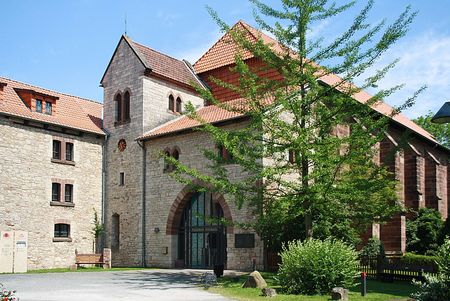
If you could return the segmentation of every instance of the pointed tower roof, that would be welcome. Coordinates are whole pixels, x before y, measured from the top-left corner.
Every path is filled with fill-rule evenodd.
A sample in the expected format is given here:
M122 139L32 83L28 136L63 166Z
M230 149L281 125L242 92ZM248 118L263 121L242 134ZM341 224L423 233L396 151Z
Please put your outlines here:
M130 39L128 36L122 35L114 53L101 81L102 84L105 75L120 44L123 40L128 44L143 65L146 69L146 75L152 76L151 75L183 84L190 87L193 81L202 85L202 83L195 73L191 68L190 64L186 61L177 59L149 47L136 42Z

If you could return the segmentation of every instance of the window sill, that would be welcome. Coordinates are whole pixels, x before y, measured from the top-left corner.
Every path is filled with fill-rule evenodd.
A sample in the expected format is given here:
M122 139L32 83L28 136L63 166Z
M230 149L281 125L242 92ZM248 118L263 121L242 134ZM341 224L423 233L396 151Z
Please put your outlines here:
M72 238L68 237L54 237L53 240L53 242L72 242Z
M75 161L69 161L65 160L57 159L52 158L51 161L53 163L68 165L75 166Z
M51 201L50 204L50 206L54 206L67 207L75 207L75 204L71 202L61 202Z
M117 126L115 127L125 125L131 123L131 119L127 119L129 120L120 121L116 121L114 122L114 126Z

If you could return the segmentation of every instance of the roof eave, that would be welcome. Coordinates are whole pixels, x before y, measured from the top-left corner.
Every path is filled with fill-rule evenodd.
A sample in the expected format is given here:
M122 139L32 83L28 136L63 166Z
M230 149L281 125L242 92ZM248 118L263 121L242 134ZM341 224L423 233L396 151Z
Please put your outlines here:
M178 130L159 134L145 137L146 136L139 137L134 140L139 141L140 141L144 142L168 136L172 136L181 134L186 132L190 132L197 128L198 128L202 125L201 124L194 126L191 127ZM224 123L227 123L241 119L246 119L251 118L247 115L242 115L238 116L210 123L210 124L215 125L220 125Z
M58 123L42 121L40 120L27 117L20 115L13 114L6 112L0 112L0 115L2 115L10 117L15 117L21 119L38 123L45 125L51 125L72 130L74 130L86 133L105 136L106 135L103 129L99 128L100 132L93 131L85 129L73 127L65 125Z

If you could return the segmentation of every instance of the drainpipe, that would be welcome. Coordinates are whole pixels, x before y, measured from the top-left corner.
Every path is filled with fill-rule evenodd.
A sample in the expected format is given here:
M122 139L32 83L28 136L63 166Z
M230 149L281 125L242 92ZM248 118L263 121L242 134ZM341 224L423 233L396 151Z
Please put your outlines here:
M107 211L107 201L106 203L107 197L106 183L107 175L107 144L109 136L109 134L104 128L105 136L104 141L102 147L102 191L101 208L102 212L101 217L101 222L104 227L105 227L106 226L107 218L106 209ZM104 230L101 236L101 249L103 249L106 245L106 229L104 228Z
M142 148L142 222L142 267L147 267L146 260L146 155L147 151L145 143L146 142L137 141L138 145Z

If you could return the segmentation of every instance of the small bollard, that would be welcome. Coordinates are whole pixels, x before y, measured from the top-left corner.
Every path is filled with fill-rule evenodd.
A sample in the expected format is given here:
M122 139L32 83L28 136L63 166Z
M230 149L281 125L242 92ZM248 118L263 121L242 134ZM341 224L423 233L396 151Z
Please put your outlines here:
M361 296L365 296L367 292L367 285L366 274L367 273L363 272L361 274Z

